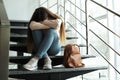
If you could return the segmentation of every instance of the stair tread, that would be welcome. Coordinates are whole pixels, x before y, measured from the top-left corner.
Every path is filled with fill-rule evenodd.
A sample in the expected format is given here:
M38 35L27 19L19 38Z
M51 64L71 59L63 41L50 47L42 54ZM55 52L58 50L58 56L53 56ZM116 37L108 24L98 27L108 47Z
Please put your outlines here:
M26 26L10 26L11 29L28 29L28 27ZM72 31L68 29L66 30L64 31L67 32Z
M18 37L23 38L21 37L26 38L27 38L27 35L25 34L21 34L11 33L10 37L13 37L20 38ZM66 39L78 39L80 37L76 37L68 36L70 37L66 37Z
M16 56L14 57L9 57L9 62L17 64L21 64L21 65L26 63L33 57L31 56ZM60 56L50 56L51 60L52 60L52 64L53 66L63 64L63 62L64 56L60 55L62 56L58 55ZM97 56L91 55L81 55L82 60L83 59L90 58L95 58ZM44 62L43 58L42 60L41 60L38 62L39 66L38 64L39 68L41 66L43 66Z
M26 47L26 44L22 43L18 44L10 44L11 47ZM79 44L78 43L79 47L85 47L87 46L83 44ZM66 46L64 45L60 46L63 48Z
M24 52L28 52L27 49L26 44L24 43L20 43L18 44L10 44L10 50L15 51ZM83 44L79 44L78 43L79 47L85 47L87 46ZM61 51L63 51L65 47L65 45L62 45L61 47Z
M47 70L39 69L35 71L30 71L23 69L10 69L9 71L9 75L14 75L27 74L35 74L48 73L46 74L51 73L57 73L60 72L58 73L63 72L69 72L76 71L74 72L88 71L90 70L91 71L104 69L108 69L107 68L106 66L102 66L94 67L95 66L91 67L92 66L88 67L90 66L85 66L85 67L71 68L57 67L53 67L53 69L51 70Z
M9 59L29 59L33 56L10 56ZM82 59L87 58L92 58L97 56L91 55L81 55L81 57ZM58 56L50 56L50 58L63 58L65 56L60 55Z
M26 26L10 26L10 29L28 29L28 27Z
M11 33L10 37L12 37L19 38L19 37L23 38L27 38L27 35L25 34L23 34Z

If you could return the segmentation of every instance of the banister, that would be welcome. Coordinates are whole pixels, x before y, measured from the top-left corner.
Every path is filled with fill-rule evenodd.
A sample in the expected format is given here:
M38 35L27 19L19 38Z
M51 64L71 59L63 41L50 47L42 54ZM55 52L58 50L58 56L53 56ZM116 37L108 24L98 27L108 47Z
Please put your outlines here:
M68 12L71 16L72 14L72 18L73 17L83 25L85 26L87 26L83 23L70 12L71 11L66 10L66 14Z
M54 4L48 8L51 8L56 5L58 4L56 3Z
M68 22L67 22L78 34L85 40L87 39L76 29Z
M78 8L78 9L84 13L86 13L86 12L74 4L72 1L68 0L71 4Z
M89 17L93 19L95 21L101 25L109 31L115 35L119 38L120 38L120 36L108 28L100 22L91 16L87 13L87 4L88 0L87 0L85 1L85 5L86 15L85 13L86 17L86 28L88 23L88 21L87 23L88 17ZM90 1L101 7L106 10L119 17L120 17L120 14L117 13L112 10L111 10L97 2L93 0L89 0ZM90 29L88 30L91 32L99 39L112 50L116 53L114 54L118 54L116 55L120 56L119 52L118 52L114 49L101 38L95 33ZM108 64L114 68L114 70L120 74L120 73L117 69L117 68L112 65L99 51L91 44L90 45L93 49L94 47L94 51L95 49L99 55L106 61L107 61Z
M95 21L101 25L109 31L115 35L119 38L120 38L120 36L110 29L108 28L103 24L91 16L89 14L89 17L93 19Z
M64 8L64 6L60 4L59 6L63 8Z
M119 52L118 52L115 50L108 44L103 40L101 39L103 38L101 38L90 29L88 30L90 31L97 37L105 44L110 48L118 55L120 56Z
M112 10L111 10L104 6L93 0L89 0L92 2L96 4L110 12L119 17L120 17L120 14L117 13Z
M40 6L48 2L48 0L44 1L44 2L40 4Z
M115 70L116 71L120 74L120 73L108 60L96 49L91 43L90 46L96 51L97 51L98 54L103 58L104 58L105 62L106 60L108 64L112 66Z

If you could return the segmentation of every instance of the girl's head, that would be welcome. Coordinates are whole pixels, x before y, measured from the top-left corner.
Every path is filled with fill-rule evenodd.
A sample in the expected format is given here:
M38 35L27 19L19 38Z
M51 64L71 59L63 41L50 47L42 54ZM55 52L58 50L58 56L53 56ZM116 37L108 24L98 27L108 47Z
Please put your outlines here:
M42 7L38 8L34 11L34 12L32 16L31 21L38 21L36 22L42 21L46 19L47 19L48 16L47 13L46 9Z
M53 19L60 18L58 16L46 8L44 7L40 7L35 10L31 19L32 22L33 20L39 22L39 21L43 21L48 18Z

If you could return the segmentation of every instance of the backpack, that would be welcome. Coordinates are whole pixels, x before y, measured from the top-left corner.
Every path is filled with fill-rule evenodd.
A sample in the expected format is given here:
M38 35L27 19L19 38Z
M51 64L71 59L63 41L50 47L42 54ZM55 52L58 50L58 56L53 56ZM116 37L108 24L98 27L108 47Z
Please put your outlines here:
M76 44L67 44L65 47L64 52L64 56L63 63L64 67L68 68L77 67L83 67L84 65L82 62L80 53L80 49L78 45Z

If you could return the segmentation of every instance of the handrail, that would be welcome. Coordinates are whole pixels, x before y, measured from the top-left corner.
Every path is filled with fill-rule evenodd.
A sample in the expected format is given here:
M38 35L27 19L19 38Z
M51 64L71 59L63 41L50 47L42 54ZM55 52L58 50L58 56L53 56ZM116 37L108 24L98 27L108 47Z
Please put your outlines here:
M86 39L78 30L73 27L73 25L68 22L67 23L79 34L85 41Z
M60 4L59 6L63 8L64 8L64 6Z
M115 50L108 44L103 40L101 39L103 38L101 38L90 29L88 30L90 31L97 37L110 48L118 55L120 56L120 54Z
M39 5L42 5L48 2L48 0L45 1Z
M39 5L42 5L48 2L48 0L45 1ZM54 4L48 8L51 8L56 5L58 4L56 3Z
M110 12L118 16L119 18L120 16L120 14L117 13L112 10L111 10L104 6L93 0L89 0L96 4L100 6Z
M89 17L93 19L93 20L97 22L109 31L113 33L115 35L120 38L120 36L114 32L110 29L108 28L103 24L91 16L89 14Z
M56 3L54 4L48 8L51 8L56 5L58 4Z
M84 13L86 13L86 12L77 6L72 2L69 0L68 0L69 2L80 10Z
M87 26L85 24L81 22L78 18L73 15L70 11L66 10L66 14L68 12L71 16L72 14L72 18L73 17L81 23L82 25Z
M101 25L105 28L116 36L120 38L120 36L110 29L108 28L100 22L91 16L87 14L87 3L88 0L86 0L85 5L86 3L85 8L86 6L86 22L88 18L88 17L92 18L92 19ZM95 33L90 29L88 30L90 31L99 39L112 50L116 53L114 54L118 54L116 55L120 56L119 52L118 52L114 49L101 38ZM119 17L120 17L120 14L117 13L112 10L111 10L104 6L93 0L90 0L92 2L101 7L110 12ZM101 54L98 50L94 47L93 46L94 45L90 44L91 48L92 46L102 58L104 58L104 60L106 60L109 65L113 67L115 71L117 71L120 75L120 73L117 69L117 68L113 66L110 62L111 61L109 61L102 55ZM87 26L87 21L86 23L86 28Z
M90 45L94 50L95 48L95 52L96 50L98 54L103 58L105 59L103 60L106 60L110 66L111 65L120 75L120 73L108 60L96 49L91 43Z
M107 17L107 12L106 14L95 17L94 18L94 19L99 20L106 19ZM95 20L91 19L89 21L89 22L93 22ZM90 18L93 17L89 15Z

